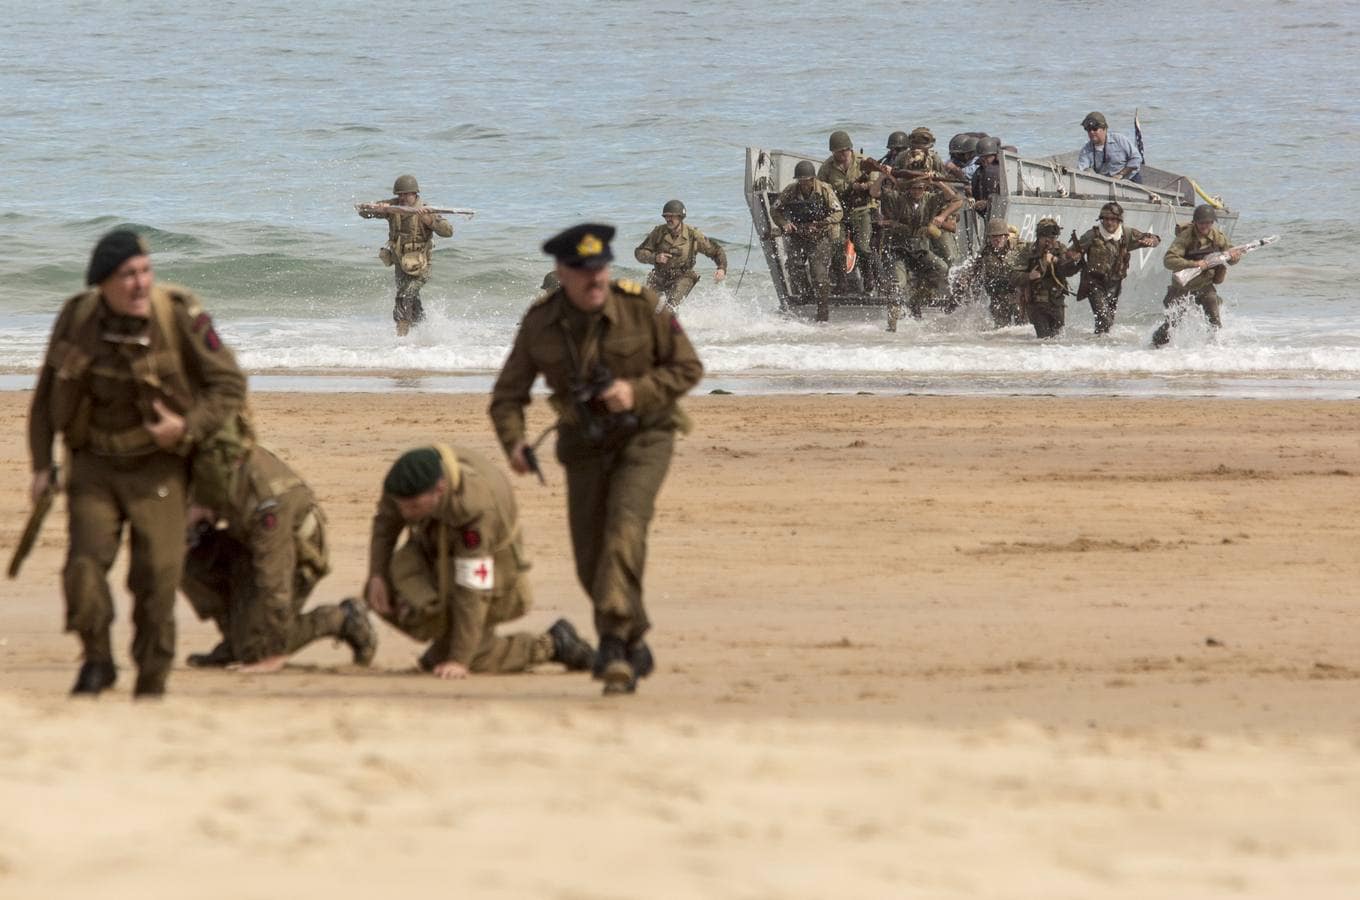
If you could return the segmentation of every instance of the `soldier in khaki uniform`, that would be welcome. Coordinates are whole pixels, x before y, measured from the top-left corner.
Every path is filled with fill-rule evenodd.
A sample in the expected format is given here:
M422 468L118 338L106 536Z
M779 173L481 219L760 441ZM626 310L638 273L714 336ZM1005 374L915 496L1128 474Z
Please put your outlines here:
M420 208L426 206L420 200L418 183L413 175L398 176L393 187L394 197L357 207L360 216L366 218L386 218L389 229L388 243L379 251L379 257L385 265L394 266L396 293L393 314L397 334L403 336L409 332L410 327L422 321L424 312L419 292L428 279L432 264L433 236L452 237L453 226L441 216L430 212L405 212L387 208L393 206Z
M855 153L851 137L844 131L835 131L830 135L828 143L831 154L822 164L817 173L817 178L831 187L842 206L849 239L854 246L858 264L848 281L858 280L860 284L850 288L856 292L870 293L877 287L876 255L873 250L873 219L878 203L869 193L870 184L880 176L876 171L871 171L866 165L871 162L865 155Z
M1076 300L1089 300L1095 321L1094 334L1107 334L1113 325L1123 281L1127 275L1131 252L1136 247L1156 247L1160 242L1160 236L1123 226L1123 210L1121 204L1112 200L1101 207L1098 223L1078 238L1082 271Z
M521 618L533 604L527 573L530 566L524 549L513 492L505 474L483 455L460 447L437 445L410 450L397 459L387 474L372 527L366 595L370 605L387 622L417 641L432 642L420 659L420 668L444 679L463 678L473 673L516 673L548 661L562 662L569 670L586 670L594 665L594 652L566 619L560 619L545 633L520 632L498 637L494 626ZM410 539L397 550L398 538L409 527Z
M689 429L676 400L698 382L704 370L690 342L671 310L658 308L657 295L637 283L610 280L612 226L585 224L568 229L544 243L544 251L555 257L561 288L535 302L525 315L494 389L489 411L499 439L516 473L529 472L524 412L536 377L542 373L552 394L550 402L558 414L557 455L566 472L569 521L578 579L592 600L600 642L596 675L604 680L605 694L632 692L654 666L644 637L650 625L642 597L648 533L657 494L670 464L676 431Z
M962 296L966 296L979 289L987 299L988 311L996 328L1025 323L1026 319L1018 296L1019 291L1012 282L1014 263L1012 258L1015 252L1015 233L1006 222L996 217L987 223L986 232L987 241L978 256L974 257L960 274L956 286Z
M788 262L791 268L794 282L800 286L810 279L811 292L817 304L816 322L829 321L830 267L833 258L840 258L836 251L841 245L840 224L843 218L843 208L831 187L817 178L813 164L805 159L795 166L795 182L782 190L771 209L771 220L788 238Z
M947 287L950 261L942 244L943 227L962 204L962 200L947 184L931 185L929 170L922 168L907 170L904 183L896 177L882 179L871 186L871 194L880 200L885 252L893 268L894 288L888 310L887 330L895 333L904 302L913 318L921 319L924 305L943 294Z
M243 409L247 381L196 298L185 289L155 283L146 243L133 232L119 229L104 236L95 246L86 276L91 289L66 300L57 318L32 401L28 428L35 501L53 478L52 440L61 432L69 452L69 549L63 573L67 629L80 635L84 659L72 693L96 695L116 681L109 634L115 610L107 582L126 525L130 532L128 588L133 595L133 658L138 667L135 696L163 695L175 648L174 600L183 562L189 456Z
M208 667L242 663L244 672L275 672L282 669L289 656L318 639L331 636L350 644L355 664L369 665L376 649L376 639L364 612L351 599L301 612L318 581L330 571L325 518L309 487L292 469L266 448L256 445L248 449L222 491L205 491L193 484L190 514L190 540L181 587L199 617L217 622L223 639L210 653L189 655L190 666Z
M1173 272L1196 267L1204 270L1182 288L1173 281L1168 288L1163 303L1168 312L1165 321L1154 333L1152 343L1155 348L1169 344L1171 331L1179 321L1191 301L1200 307L1210 324L1216 329L1221 327L1221 302L1215 287L1226 279L1227 269L1223 265L1207 269L1204 257L1210 253L1229 250L1232 246L1226 235L1215 227L1217 218L1214 207L1202 203L1194 211L1191 224L1181 229L1164 255L1164 267ZM1229 255L1229 265L1236 264L1241 258L1240 251Z
M655 227L634 251L637 262L655 266L647 278L647 286L663 298L674 312L701 278L693 267L698 254L702 254L710 258L715 266L714 280L719 283L725 279L727 264L725 250L695 227L684 224L687 209L679 199L672 199L663 205L662 216L665 223Z
M915 129L908 135L907 146L893 161L893 168L902 169L917 168L912 163L913 158L924 159L925 167L930 173L937 175L945 174L945 166L937 152L933 149L936 142L934 135L929 128L923 126Z
M1061 252L1058 239L1062 229L1059 223L1051 217L1043 217L1036 225L1036 240L1031 244L1020 246L1013 258L1012 283L1021 290L1025 312L1038 337L1044 339L1055 336L1060 333L1065 323L1065 298L1070 293L1067 278L1079 271L1080 259L1074 252Z

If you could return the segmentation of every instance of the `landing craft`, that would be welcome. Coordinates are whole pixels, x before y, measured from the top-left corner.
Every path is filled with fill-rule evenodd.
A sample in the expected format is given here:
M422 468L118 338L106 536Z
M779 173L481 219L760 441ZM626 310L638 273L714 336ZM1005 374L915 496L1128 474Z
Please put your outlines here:
M1198 187L1189 177L1153 167L1142 167L1142 184L1075 170L1079 151L1030 159L1002 150L1002 191L992 198L992 213L1018 229L1022 241L1033 241L1036 222L1049 215L1061 223L1064 244L1073 229L1080 235L1097 223L1100 206L1115 199L1124 207L1124 225L1161 236L1161 246L1133 251L1122 295L1121 310L1134 306L1159 309L1171 275L1161 263L1178 226L1188 223L1199 198ZM808 316L816 309L805 278L791 271L787 241L771 221L770 210L781 190L794 182L794 166L806 159L819 166L824 158L749 146L746 150L745 195L782 310ZM955 266L979 252L985 241L986 218L964 205L956 236L960 251ZM855 281L833 275L832 308L880 307L887 304L886 295L862 293L850 288ZM1225 206L1218 210L1217 227L1231 237L1239 214ZM950 185L962 193L963 185Z

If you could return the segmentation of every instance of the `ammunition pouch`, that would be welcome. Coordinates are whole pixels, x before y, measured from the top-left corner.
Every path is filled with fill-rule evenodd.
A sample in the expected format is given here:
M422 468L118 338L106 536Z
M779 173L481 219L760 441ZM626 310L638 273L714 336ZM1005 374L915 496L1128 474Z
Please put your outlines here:
M395 257L390 246L383 246L378 253L378 257L384 265L389 267L395 265Z
M419 276L424 274L428 271L430 259L429 255L431 247L428 242L402 242L398 261L402 271L409 276Z
M295 578L299 596L306 597L318 581L330 572L328 556L325 540L325 519L320 507L313 506L301 520L294 532L294 541L296 561L296 569Z

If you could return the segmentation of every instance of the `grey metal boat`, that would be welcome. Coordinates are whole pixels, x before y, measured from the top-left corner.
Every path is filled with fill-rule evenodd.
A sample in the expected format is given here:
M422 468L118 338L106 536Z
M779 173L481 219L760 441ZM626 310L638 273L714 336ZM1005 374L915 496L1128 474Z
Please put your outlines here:
M1142 184L1075 170L1078 151L1029 159L1003 151L1003 190L991 199L992 213L1017 228L1022 240L1032 240L1038 220L1049 215L1061 223L1065 238L1074 229L1079 235L1096 223L1100 206L1116 199L1125 209L1125 224L1162 237L1161 247L1136 250L1131 257L1122 306L1159 304L1171 277L1161 259L1175 234L1175 227L1187 223L1199 198L1189 177L1153 167L1142 168ZM783 311L809 312L816 306L806 290L806 279L792 273L786 241L772 221L769 212L780 191L793 182L796 163L807 159L820 166L823 158L749 146L746 151L745 197ZM965 205L956 234L960 263L982 249L987 219ZM849 278L830 297L832 308L883 306L888 298L848 289ZM1218 227L1231 237L1239 214L1226 206L1218 212Z

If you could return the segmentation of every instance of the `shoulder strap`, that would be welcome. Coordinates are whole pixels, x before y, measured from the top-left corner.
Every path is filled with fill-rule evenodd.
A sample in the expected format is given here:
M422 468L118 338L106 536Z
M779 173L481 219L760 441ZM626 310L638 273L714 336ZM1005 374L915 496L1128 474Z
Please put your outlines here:
M438 452L450 490L457 490L461 485L461 467L455 454L447 444L437 443L433 448Z
M168 292L159 286L153 286L151 294L151 305L153 314L166 341L168 346L178 359L180 355L180 341L174 315L173 302Z

